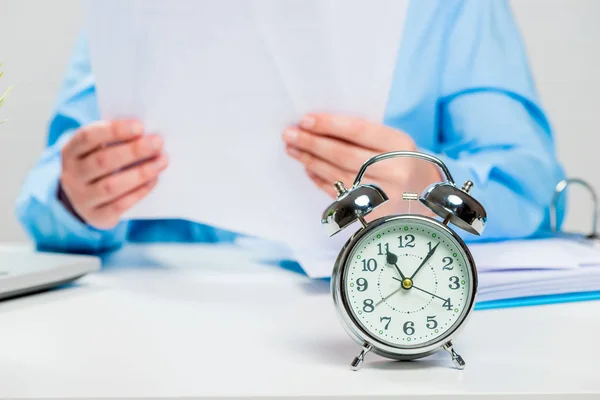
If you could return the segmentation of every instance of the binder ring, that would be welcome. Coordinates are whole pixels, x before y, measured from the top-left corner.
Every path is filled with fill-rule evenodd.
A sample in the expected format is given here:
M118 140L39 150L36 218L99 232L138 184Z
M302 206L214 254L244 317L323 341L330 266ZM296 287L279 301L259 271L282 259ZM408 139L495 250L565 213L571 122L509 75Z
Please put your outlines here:
M560 196L569 184L579 184L588 190L592 196L593 204L592 232L584 236L589 239L596 239L600 237L597 227L598 217L598 199L595 191L592 186L582 179L578 178L568 178L559 182L555 187L555 191L550 210L551 228L553 232L557 232L557 228L558 214L556 204Z

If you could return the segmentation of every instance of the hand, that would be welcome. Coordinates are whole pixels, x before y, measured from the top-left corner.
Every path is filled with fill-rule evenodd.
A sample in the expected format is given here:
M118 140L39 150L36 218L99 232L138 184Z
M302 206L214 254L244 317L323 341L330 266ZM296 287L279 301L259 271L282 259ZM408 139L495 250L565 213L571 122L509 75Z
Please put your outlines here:
M394 254L388 251L386 255L386 263L389 265L393 265L402 279L404 281L405 277L397 264L398 259L397 255Z
M412 138L403 132L380 124L349 116L323 113L306 115L298 126L292 126L285 130L283 137L286 144L286 150L289 155L303 164L307 174L314 183L333 198L337 197L333 185L334 181L343 181L348 188L353 182L361 166L371 157L388 151L416 151L417 147ZM442 180L440 172L435 165L419 159L403 157L386 160L375 164L368 168L362 182L376 183L387 193L390 200L371 214L375 217L407 211L407 202L402 200L402 193L408 191L420 193L430 184ZM413 202L411 212L416 212L434 215L418 202Z
M445 299L437 295L425 290L413 285L412 288L413 288L420 291L425 293L429 295L444 301L445 302L449 301L449 299Z
M410 276L411 281L412 281L419 271L429 260L432 257L436 250L439 245L439 241L428 253L419 266L415 271L411 277Z
M444 301L446 303L447 301L449 305L450 300L449 298L447 299L445 299L437 295L418 287L413 285L411 288L418 290L427 294L431 296L439 299ZM394 277L391 279L394 279L400 281L400 280Z
M86 126L78 130L73 137L62 149L62 166L60 180L59 197L68 209L85 222L94 227L101 229L109 229L117 225L122 214L149 193L156 184L159 174L167 167L168 159L162 152L163 144L162 139L156 135L144 135L143 126L137 121L101 121Z
M401 285L399 288L393 291L393 292L379 300L375 305L375 307L376 307L390 298L390 297L399 292L404 289L403 288Z

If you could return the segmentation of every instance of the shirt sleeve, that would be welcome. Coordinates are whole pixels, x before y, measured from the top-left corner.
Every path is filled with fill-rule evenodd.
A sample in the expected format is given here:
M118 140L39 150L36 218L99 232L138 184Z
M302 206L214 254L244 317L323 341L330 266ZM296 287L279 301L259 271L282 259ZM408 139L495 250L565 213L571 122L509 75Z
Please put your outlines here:
M550 211L556 185L565 175L557 159L551 127L537 97L527 62L525 49L507 3L502 0L473 0L462 2L447 38L447 57L443 66L442 95L439 105L439 145L435 152L446 164L459 186L466 180L474 181L474 188L471 193L486 208L488 219L485 233L479 237L469 234L462 236L467 240L523 238L546 234L550 229ZM559 223L562 219L564 201L557 205Z
M99 118L93 78L88 58L85 37L81 37L73 56L60 92L56 108L50 121L47 143L47 147L26 178L17 201L16 208L17 217L27 233L33 240L38 248L51 251L86 253L97 253L121 246L125 239L127 228L127 222L121 222L115 229L105 230L98 230L86 224L70 212L58 198L59 181L61 170L61 150L78 128Z

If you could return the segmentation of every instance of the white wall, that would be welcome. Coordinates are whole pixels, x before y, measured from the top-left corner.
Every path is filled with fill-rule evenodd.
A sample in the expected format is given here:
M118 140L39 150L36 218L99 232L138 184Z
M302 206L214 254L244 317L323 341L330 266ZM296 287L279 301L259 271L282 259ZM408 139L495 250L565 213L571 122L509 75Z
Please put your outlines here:
M1 183L0 198L0 241L25 240L25 234L15 218L14 205L22 183L28 171L34 164L44 146L47 122L54 104L69 56L80 28L80 9L79 0L0 0L0 63L3 63L4 76L0 80L0 93L9 85L14 86L4 105L0 110L0 119L9 118L8 122L0 126L0 179Z
M600 115L600 0L512 0L512 6L523 33L530 57L530 61L543 103L555 130L558 153L569 176L584 178L600 191L600 172L598 168L600 137L598 130ZM591 225L590 212L591 202L588 193L576 186L568 190L572 200L566 227L572 229L587 230Z
M71 51L80 28L80 5L78 0L0 0L0 63L4 62L5 75L0 81L0 92L10 83L14 88L0 114L11 120L0 127L0 167L2 183L0 194L0 240L25 240L25 235L14 217L14 203L26 174L35 162L44 145L46 125ZM569 175L586 178L600 191L600 175L597 168L598 150L597 126L600 121L600 17L600 0L512 0L511 4L523 32L541 97L556 132L559 155ZM567 227L586 229L589 223L588 203L584 192L574 189L569 191L574 196L582 195L581 207L571 209Z

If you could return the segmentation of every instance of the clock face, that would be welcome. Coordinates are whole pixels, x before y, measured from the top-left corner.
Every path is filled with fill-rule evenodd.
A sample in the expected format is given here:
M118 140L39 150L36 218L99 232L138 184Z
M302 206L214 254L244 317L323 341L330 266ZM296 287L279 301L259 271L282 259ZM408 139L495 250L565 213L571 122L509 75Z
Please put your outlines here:
M469 311L474 291L472 286L473 276L469 260L459 243L447 230L428 220L411 217L401 217L380 225L361 238L350 252L345 264L342 279L347 305L355 320L363 329L380 341L395 347L423 347L439 341L453 331L462 321Z

